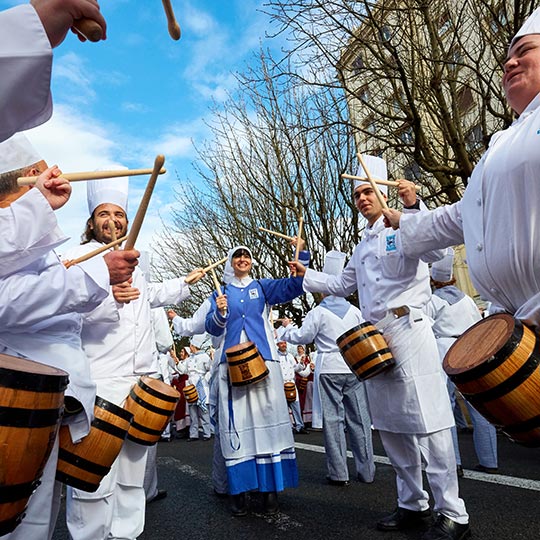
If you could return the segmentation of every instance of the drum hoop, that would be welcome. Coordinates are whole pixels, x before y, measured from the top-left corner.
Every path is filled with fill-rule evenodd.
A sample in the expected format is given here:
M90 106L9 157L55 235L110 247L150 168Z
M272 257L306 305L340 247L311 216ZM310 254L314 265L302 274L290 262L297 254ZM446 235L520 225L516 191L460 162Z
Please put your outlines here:
M145 446L154 446L157 442L157 440L148 440L142 439L133 435L130 433L128 433L128 439L140 445Z
M362 380L367 379L371 377L388 368L393 366L393 362L390 360L381 363L363 372L360 377L359 375L356 376Z
M114 414L129 422L131 422L133 415L131 412L103 398L96 396L95 403L97 407Z
M365 357L361 360L355 363L351 368L354 371L363 365L368 363L376 358L385 354L391 354L391 359L384 360L392 363L393 357L390 348L386 348L380 350Z
M159 415L168 416L171 414L171 410L159 408L149 403L142 398L137 395L132 389L129 396L136 404L143 406L142 407L146 410L153 412ZM176 404L176 399L175 402Z
M258 354L258 352L254 343L252 341L251 344L246 347L233 351L229 352L230 348L225 351L226 356L228 357L232 357L244 354L252 349L255 349Z
M341 335L336 339L336 342L338 342L352 334L358 331L359 329L364 328L368 326L374 326L371 322L367 321L365 322L360 324L353 327Z
M99 484L91 483L87 481L81 480L81 479L65 473L57 469L56 474L56 480L60 482L75 488L88 492L94 492L98 490Z
M509 434L513 434L517 433L530 431L532 429L536 428L540 428L540 414L521 422L504 426L504 431Z
M0 387L12 388L13 389L47 393L58 393L63 391L67 388L70 378L66 375L38 374L20 371L16 371L6 368L0 368Z
M496 386L485 391L471 394L469 393L462 392L463 396L473 402L478 402L483 403L487 401L491 401L502 397L519 386L522 382L526 381L529 377L538 367L540 363L540 357L531 356L514 374ZM540 353L538 345L532 351L538 355Z
M126 437L128 429L124 429L111 423L99 418L95 417L92 422L92 426L99 430L117 438L124 440ZM131 418L129 421L130 426L133 419L133 415L131 413Z
M55 426L62 415L62 408L58 409L29 409L9 407L0 406L0 426L4 427L29 428L38 428L51 427Z
M58 459L78 468L97 476L105 476L110 471L110 467L104 466L86 459L63 448L59 448Z
M523 338L525 328L521 321L516 319L515 331L501 348L501 349L488 359L474 367L468 370L458 374L448 374L452 382L459 384L464 383L472 382L477 380L477 378L485 376L503 364L509 356L511 356L518 348Z
M234 382L231 381L231 385L234 386L245 386L259 381L265 378L269 373L269 371L267 367L264 372L256 377L250 379L246 381Z
M40 483L40 480L35 479L32 481L18 484L0 485L0 504L11 503L16 502L24 498L28 498L35 490Z
M132 428L142 432L146 434L156 436L160 436L163 430L157 430L150 428L147 427L137 422L133 422L131 425Z
M228 365L232 367L243 364L256 358L260 358L264 363L264 360L260 355L258 351L255 351L253 355L239 360L232 361L228 361Z
M349 350L352 347L365 340L366 339L376 335L382 336L382 335L379 330L375 328L373 331L363 334L352 340L342 346L338 345L342 352Z
M152 396L167 402L174 403L178 402L178 397L170 396L159 391L154 389L148 385L140 378L138 382L139 387Z

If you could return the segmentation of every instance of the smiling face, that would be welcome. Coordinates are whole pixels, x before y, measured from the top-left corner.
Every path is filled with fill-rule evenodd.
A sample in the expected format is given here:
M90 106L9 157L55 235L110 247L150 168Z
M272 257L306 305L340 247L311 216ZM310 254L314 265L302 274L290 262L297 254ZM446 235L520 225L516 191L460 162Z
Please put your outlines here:
M363 217L367 220L369 225L372 225L382 214L382 208L374 191L370 184L364 183L366 184L361 184L355 188L353 196L356 207ZM383 196L386 200L386 197L383 193Z
M528 105L540 91L540 35L536 34L524 36L515 43L509 51L508 56L504 64L504 72L502 83L506 98L511 108L519 114L523 112Z
M93 216L89 221L89 226L93 233L96 240L102 243L110 243L112 240L111 230L109 228L109 220L114 221L117 239L126 235L128 222L126 214L122 208L116 205L107 203L98 206L94 211Z
M244 249L238 249L233 255L231 261L231 265L233 269L235 277L240 279L249 275L252 267L252 260L250 254Z

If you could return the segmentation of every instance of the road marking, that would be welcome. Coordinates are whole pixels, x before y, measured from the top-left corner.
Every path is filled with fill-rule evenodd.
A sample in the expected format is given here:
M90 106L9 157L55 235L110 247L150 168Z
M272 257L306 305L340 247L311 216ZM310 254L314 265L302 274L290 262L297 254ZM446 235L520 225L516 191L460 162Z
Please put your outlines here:
M158 457L157 462L159 465L171 467L188 476L190 476L206 484L211 490L213 487L211 477L201 472L195 468L185 463L178 459L170 457ZM264 520L264 521L282 531L289 531L289 530L303 527L303 524L294 520L288 515L281 511L280 510L277 514L271 515L253 512L252 515Z
M540 491L540 481L533 480L524 478L514 477L496 474L490 474L464 469L464 478L489 483L536 491ZM301 443L295 443L295 448L318 453L325 453L324 446L313 445ZM375 455L374 458L375 463L391 465L389 459L384 456L379 456ZM353 458L352 452L347 450L347 457Z

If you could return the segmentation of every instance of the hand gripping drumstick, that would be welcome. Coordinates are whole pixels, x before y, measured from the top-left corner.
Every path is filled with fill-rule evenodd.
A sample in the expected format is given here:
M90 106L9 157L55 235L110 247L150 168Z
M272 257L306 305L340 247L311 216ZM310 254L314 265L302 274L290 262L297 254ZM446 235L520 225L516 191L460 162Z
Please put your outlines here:
M130 170L119 170L97 171L66 173L59 175L71 182L78 181L82 181L130 176L143 175L147 175L152 173L154 169L134 169ZM31 176L29 177L18 177L17 182L18 186L32 185L37 182L37 176ZM163 168L159 171L159 174L164 174L167 170Z
M360 152L358 151L357 156L371 186L374 191L377 198L383 209L387 210L388 208L387 204L381 192L378 188L375 182L372 178L367 168Z
M173 40L179 40L181 36L181 31L180 27L175 18L174 12L171 4L171 0L162 0L163 5L167 19L168 25L168 30L169 34Z
M374 178L373 180L376 184L380 185L384 185L392 187L399 187L399 182L395 181L384 180L382 179ZM340 176L343 178L355 180L368 181L367 177L362 177L344 173ZM420 186L415 185L415 188L417 191L420 190Z
M158 155L155 159L154 168L153 170L137 212L124 247L125 250L129 250L133 249L138 235L140 231L150 200L159 172L164 164L165 158L163 155Z
M75 259L66 261L63 263L66 269L79 263L84 262L116 246L120 244L125 240L126 240L127 236L124 236L114 241Z
M100 41L103 37L103 31L101 27L97 22L92 19L86 18L82 18L74 21L73 28L81 35L88 40L92 42L96 42Z

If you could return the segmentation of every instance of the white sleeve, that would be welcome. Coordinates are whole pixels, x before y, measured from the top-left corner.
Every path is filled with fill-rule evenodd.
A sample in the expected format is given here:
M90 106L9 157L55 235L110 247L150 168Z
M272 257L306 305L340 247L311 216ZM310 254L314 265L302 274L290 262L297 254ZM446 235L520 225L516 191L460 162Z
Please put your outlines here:
M201 334L205 332L205 325L206 317L211 307L211 303L209 299L206 299L196 311L191 318L184 318L177 316L172 320L174 331L180 336L192 336L196 334Z
M148 291L150 304L152 308L162 307L173 304L178 304L190 296L189 286L185 283L184 278L176 278L159 283L148 283Z
M48 120L52 113L52 101L50 87L52 64L52 48L42 24L35 10L29 3L0 12L0 94L0 141L5 140L16 132L26 130L41 124Z

